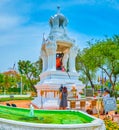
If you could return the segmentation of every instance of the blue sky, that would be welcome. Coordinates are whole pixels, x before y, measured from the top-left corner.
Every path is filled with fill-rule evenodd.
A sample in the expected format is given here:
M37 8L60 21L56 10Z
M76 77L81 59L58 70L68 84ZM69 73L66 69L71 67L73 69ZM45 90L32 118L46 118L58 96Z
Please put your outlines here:
M69 22L67 28L70 37L74 38L81 49L87 46L87 41L94 39L102 39L106 35L110 37L115 34L119 34L119 0L0 0L0 72L8 71L13 65L15 62L16 66L19 60L29 60L33 62L38 60L38 58L40 55L40 45L41 47L43 33L45 32L45 37L47 37L49 33L50 28L48 22L50 17L57 13L57 6L60 5L61 9L61 13L63 13L67 18Z

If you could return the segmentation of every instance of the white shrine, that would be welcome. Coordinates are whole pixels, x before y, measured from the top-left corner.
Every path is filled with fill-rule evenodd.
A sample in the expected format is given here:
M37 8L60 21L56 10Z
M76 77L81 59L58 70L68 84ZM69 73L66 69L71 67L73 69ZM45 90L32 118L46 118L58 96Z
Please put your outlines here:
M75 65L75 61L78 51L79 47L75 44L75 40L71 38L67 35L66 27L68 23L68 21L64 15L60 13L60 11L58 7L58 12L53 17L52 15L49 21L50 27L51 28L50 31L49 35L46 40L43 36L43 39L41 49L41 56L43 64L42 71L42 72L40 75L40 82L35 86L37 90L37 97L32 102L32 103L40 108L43 104L45 105L50 99L50 101L56 99L56 101L59 97L58 96L58 92L61 85L65 86L69 89L67 90L70 91L72 87L73 86L74 86L78 89L82 89L84 86L78 79L79 75L76 71Z

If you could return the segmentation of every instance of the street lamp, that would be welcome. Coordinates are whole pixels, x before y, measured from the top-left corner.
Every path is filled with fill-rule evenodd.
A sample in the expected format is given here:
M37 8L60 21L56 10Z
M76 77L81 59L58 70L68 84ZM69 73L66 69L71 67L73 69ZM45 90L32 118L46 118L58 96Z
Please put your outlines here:
M21 81L21 82L20 86L21 84L20 89L21 87L20 91L20 95L22 95L22 75L20 79Z

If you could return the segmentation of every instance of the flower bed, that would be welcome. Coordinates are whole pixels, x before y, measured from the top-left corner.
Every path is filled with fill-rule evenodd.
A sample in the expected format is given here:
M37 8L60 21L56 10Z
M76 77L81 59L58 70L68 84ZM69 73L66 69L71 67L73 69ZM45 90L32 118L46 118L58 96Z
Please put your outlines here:
M104 120L106 128L106 130L119 130L119 125L115 122L111 121L113 120L105 119L107 120Z

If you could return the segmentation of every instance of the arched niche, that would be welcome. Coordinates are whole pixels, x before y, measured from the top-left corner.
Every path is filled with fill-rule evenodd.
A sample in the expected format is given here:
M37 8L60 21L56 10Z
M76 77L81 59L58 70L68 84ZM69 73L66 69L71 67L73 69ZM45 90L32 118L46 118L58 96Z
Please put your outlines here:
M58 41L55 43L57 43L56 58L56 70L67 70L67 66L69 57L69 51L72 46L72 43Z

